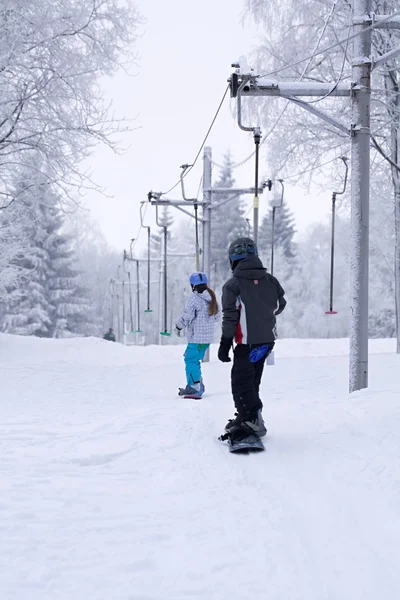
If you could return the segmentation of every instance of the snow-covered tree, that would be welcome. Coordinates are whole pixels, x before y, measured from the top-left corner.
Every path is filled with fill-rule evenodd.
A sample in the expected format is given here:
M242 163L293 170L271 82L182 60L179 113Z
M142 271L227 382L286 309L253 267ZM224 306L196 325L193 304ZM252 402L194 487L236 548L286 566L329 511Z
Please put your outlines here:
M12 215L5 212L0 213L0 304L12 286L16 285L19 280L25 276L25 269L21 265L17 265L17 260L27 252L28 242L23 225L26 216L24 211L19 206L18 209L14 210Z
M29 242L25 252L13 260L12 264L19 268L24 270L25 274L17 283L10 287L4 301L2 323L2 330L6 332L24 335L34 335L40 337L51 337L51 332L53 307L49 301L46 287L50 272L49 255L45 247L47 235L47 221L44 217L43 209L48 203L53 204L53 193L47 184L41 184L37 181L37 187L30 186L29 190L16 189L15 194L19 198L7 211L7 217L13 219L16 212L23 220L23 234Z
M352 20L352 2L327 3L319 0L285 0L283 9L281 0L262 1L256 0L247 0L248 10L263 31L263 42L257 53L258 72L264 73L285 67L277 76L279 80L299 80L315 82L351 82L352 41L338 44L328 52L299 63L299 56L312 56L316 50L333 45L341 38L345 40L351 32ZM349 137L300 108L282 99L278 100L269 99L249 101L247 105L249 110L257 113L261 126L266 114L268 118L265 128L268 134L264 137L270 162L282 178L287 172L296 173L304 169L318 173L323 162L349 151L350 143ZM398 349L400 353L400 168L399 163L400 147L399 60L397 56L374 69L372 75L371 127L372 133L373 163L380 167L374 169L372 181L383 186L390 176L392 182L392 208L388 212L394 222L394 243L392 249L394 267ZM349 98L344 99L327 97L316 107L347 125L351 122L351 104ZM372 32L373 55L380 56L399 46L400 32L388 29ZM372 12L381 15L397 13L398 0L372 0ZM323 185L334 189L342 176L334 162L329 169L324 170ZM379 221L374 220L373 205L371 201L371 234L379 235ZM379 195L371 195L372 199L378 201ZM306 176L305 182L309 182L311 176Z
M15 193L18 198L7 210L7 219L12 220L15 214L23 216L23 226L20 232L27 244L25 251L12 259L12 265L17 268L23 270L23 276L13 285L8 287L8 293L4 299L2 310L2 331L25 335L35 335L41 337L59 337L74 333L74 320L76 316L88 311L88 300L79 293L77 282L78 273L73 266L75 259L71 246L71 238L63 232L63 216L58 207L59 199L46 179L38 172L35 186L30 179L30 185L21 190L16 189Z
M5 0L0 7L0 179L1 206L5 206L15 197L14 174L15 166L27 161L26 156L31 154L45 162L49 179L66 189L72 184L79 185L88 180L84 170L80 170L80 163L94 145L101 142L113 145L113 134L122 129L122 124L115 121L104 101L99 81L102 76L113 74L121 64L130 64L133 59L133 45L136 37L139 16L130 0L91 0L87 3L76 0L55 0L50 3L46 0Z
M57 206L50 206L46 204L43 208L43 216L46 221L46 231L47 235L44 243L44 247L48 255L49 272L46 283L47 296L53 308L51 315L52 323L50 333L52 337L64 337L84 330L84 323L88 324L88 319L91 313L87 289L84 289L79 281L79 273L76 269L76 257L72 247L72 238L63 231L63 218Z

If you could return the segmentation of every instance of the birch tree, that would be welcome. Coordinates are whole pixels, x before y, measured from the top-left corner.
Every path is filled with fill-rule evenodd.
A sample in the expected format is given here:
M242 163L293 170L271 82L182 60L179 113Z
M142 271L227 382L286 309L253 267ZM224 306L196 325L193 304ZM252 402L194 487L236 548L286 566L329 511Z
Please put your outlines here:
M26 269L19 263L19 259L26 254L29 242L22 225L26 216L20 206L10 214L0 213L0 306L10 288L17 285L23 279L26 274Z
M280 1L247 0L248 13L261 25L265 34L257 53L257 72L264 73L291 66L275 76L281 80L285 79L336 83L351 80L351 42L345 41L351 33L351 2L335 0L331 3L319 0L284 0L284 7ZM255 110L261 121L266 113L269 121L263 123L267 136L274 143L269 146L269 159L281 176L306 170L317 174L325 162L348 151L350 144L349 138L298 108L284 102L267 99L262 102L249 101L249 111ZM372 102L371 115L373 159L373 179L377 178L383 183L391 177L393 202L387 214L394 220L394 270L395 282L397 351L400 352L400 228L399 101L399 90L398 59L395 58L372 72ZM379 30L372 33L374 55L379 56L400 45L400 32ZM318 104L325 112L347 124L351 123L350 104L348 99L328 98ZM398 2L394 0L373 0L372 11L377 14L390 14L398 11ZM333 164L324 172L323 185L328 182L333 190L340 172ZM329 51L298 64L299 58L313 55L316 51L342 40L345 40ZM309 183L309 175L302 182ZM374 221L370 230L374 230Z
M126 127L123 123L115 121L109 107L104 101L99 79L105 75L111 75L122 65L133 61L133 46L140 16L129 0L51 0L3 0L0 9L0 188L1 207L6 207L12 199L12 174L26 156L33 154L46 163L48 178L67 190L72 186L89 185L89 179L80 164L94 146L100 142L115 146L114 134Z

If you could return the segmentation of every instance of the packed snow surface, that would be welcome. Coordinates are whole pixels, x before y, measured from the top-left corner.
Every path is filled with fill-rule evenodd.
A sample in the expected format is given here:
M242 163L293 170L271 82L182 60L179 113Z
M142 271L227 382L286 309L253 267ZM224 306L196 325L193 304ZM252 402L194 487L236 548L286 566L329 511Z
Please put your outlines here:
M1 393L0 562L0 599L7 600L397 600L400 596L399 542L400 538L400 357L395 354L395 341L370 341L370 389L348 396L348 340L279 340L276 349L276 364L266 368L262 389L268 433L263 453L245 456L232 455L217 438L233 411L229 388L230 367L216 361L214 347L211 362L204 365L206 393L202 401L178 399L177 387L183 383L182 347L126 347L96 339L42 340L1 335L0 340Z

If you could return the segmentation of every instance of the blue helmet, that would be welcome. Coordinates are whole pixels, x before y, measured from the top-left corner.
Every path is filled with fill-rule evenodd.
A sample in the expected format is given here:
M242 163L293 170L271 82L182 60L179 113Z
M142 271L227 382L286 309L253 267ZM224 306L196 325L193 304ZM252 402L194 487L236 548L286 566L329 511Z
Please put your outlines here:
M233 241L229 247L229 258L232 263L236 261L248 258L254 256L258 256L258 251L257 247L255 243L252 239L243 237L244 238L238 238L234 241Z
M204 273L198 272L194 272L190 277L190 284L193 286L202 285L206 285L208 284L208 280L206 274Z

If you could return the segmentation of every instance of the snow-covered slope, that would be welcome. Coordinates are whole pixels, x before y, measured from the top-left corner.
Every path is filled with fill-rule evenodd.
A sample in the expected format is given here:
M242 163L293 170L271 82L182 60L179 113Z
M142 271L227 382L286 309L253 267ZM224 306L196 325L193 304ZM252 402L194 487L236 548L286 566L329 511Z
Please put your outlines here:
M216 362L214 347L211 363L204 366L207 393L202 401L178 400L175 389L183 382L182 347L125 347L95 339L41 340L1 335L0 340L1 397L0 446L0 600L397 600L400 596L399 548L400 532L400 358L394 354L394 341L371 340L370 389L349 397L347 393L347 340L278 341L275 366L266 368L262 391L267 425L266 453L234 457L217 439L233 410L229 390L229 366Z

